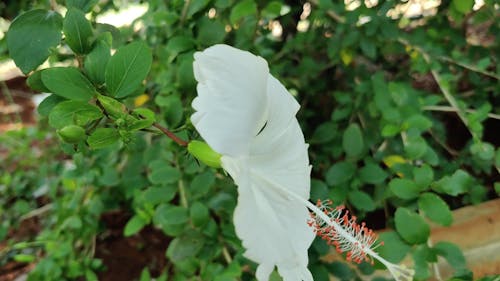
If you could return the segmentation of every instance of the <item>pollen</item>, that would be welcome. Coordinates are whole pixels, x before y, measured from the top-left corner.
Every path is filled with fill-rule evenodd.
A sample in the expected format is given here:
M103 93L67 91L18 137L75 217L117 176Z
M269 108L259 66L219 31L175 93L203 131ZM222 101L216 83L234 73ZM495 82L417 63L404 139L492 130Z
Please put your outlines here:
M332 200L318 200L316 204L317 208L328 217L330 221L325 221L323 217L311 212L310 217L307 223L314 231L316 235L326 241L327 244L334 247L338 253L346 253L346 259L359 264L364 261L373 264L373 258L366 252L374 249L383 244L382 242L377 243L378 236L370 229L365 226L367 225L363 222L359 224L355 216L350 216L348 210L343 206L332 207Z

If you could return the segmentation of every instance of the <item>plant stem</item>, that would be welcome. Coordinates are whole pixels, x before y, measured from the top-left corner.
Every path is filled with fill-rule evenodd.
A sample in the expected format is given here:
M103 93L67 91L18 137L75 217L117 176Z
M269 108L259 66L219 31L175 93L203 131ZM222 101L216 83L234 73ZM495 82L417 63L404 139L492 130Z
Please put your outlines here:
M153 126L160 130L163 133L168 137L181 146L185 146L184 147L188 145L188 142L180 138L166 128L162 126L158 123L154 123Z
M423 110L432 111L451 112L456 112L456 109L452 107L448 106L425 106L422 108ZM489 113L487 116L492 119L495 119L500 120L500 116L499 114ZM474 113L477 111L470 109L466 109L465 112L470 113Z
M181 206L185 208L188 208L188 201L187 201L185 189L184 184L182 178L178 183L179 193Z

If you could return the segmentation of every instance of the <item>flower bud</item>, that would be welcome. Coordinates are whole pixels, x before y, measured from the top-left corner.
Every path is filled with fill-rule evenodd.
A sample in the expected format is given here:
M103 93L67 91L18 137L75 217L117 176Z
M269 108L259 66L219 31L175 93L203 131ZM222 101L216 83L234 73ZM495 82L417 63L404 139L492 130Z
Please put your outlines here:
M87 136L86 136L84 128L81 127L76 125L68 125L57 131L58 134L64 142L71 143L77 143L83 140L85 140Z
M188 147L188 151L197 159L208 166L216 168L221 168L221 155L213 150L207 143L200 141L192 140L194 141L189 142Z
M127 114L126 106L120 102L110 97L99 94L98 93L97 98L99 102L105 110L108 115L114 119L117 119L122 117Z

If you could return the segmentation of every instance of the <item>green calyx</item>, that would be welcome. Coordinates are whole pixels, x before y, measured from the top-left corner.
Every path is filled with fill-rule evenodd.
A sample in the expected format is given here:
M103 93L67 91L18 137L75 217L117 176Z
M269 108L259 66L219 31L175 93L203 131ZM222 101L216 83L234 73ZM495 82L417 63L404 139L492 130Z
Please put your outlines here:
M193 155L197 159L208 166L216 168L221 168L221 157L222 155L214 151L207 143L200 141L192 140L194 141L189 142L188 146L187 146L189 153Z
M75 125L69 125L64 127L57 131L58 134L64 142L69 143L77 143L81 141L86 139L87 137L85 133L85 129L79 126Z

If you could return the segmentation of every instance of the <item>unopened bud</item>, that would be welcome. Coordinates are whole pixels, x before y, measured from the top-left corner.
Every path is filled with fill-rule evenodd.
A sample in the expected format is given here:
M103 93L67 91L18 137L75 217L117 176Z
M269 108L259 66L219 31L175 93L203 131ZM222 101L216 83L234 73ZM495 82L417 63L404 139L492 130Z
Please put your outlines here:
M84 128L81 127L76 125L68 125L57 131L58 134L64 142L71 143L77 143L83 140L85 140L87 136L86 136Z
M99 94L98 93L97 98L99 102L102 106L108 115L114 119L117 119L122 117L127 114L126 106L120 102L110 97Z

